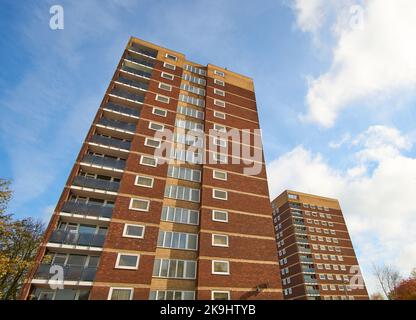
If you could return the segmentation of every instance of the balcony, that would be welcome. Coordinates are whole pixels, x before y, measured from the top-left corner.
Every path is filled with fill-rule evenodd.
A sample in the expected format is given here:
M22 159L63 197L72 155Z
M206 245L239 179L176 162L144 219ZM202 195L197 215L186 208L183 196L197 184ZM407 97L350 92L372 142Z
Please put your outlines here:
M315 295L320 295L320 294L319 290L315 289L307 289L306 292L306 294Z
M142 77L150 79L151 77L151 73L142 71L137 69L133 68L123 65L121 68L121 70L122 70L129 73Z
M310 253L312 252L310 248L306 248L301 246L298 246L298 250L299 252Z
M82 162L88 164L92 166L95 166L107 168L114 170L124 170L126 164L126 160L120 160L106 157L96 156L87 154L83 157Z
M136 94L122 90L115 88L110 93L111 96L115 96L119 98L125 99L133 102L142 104L144 102L144 98L143 95Z
M154 63L146 60L144 59L136 58L130 55L127 55L125 59L129 60L129 61L143 65L147 67L152 68L154 67Z
M97 135L93 135L91 139L90 138L90 142L102 145L119 149L129 150L131 145L131 141L125 141L107 137Z
M303 234L303 235L307 234L307 232L306 228L302 229L304 228L299 228L295 227L294 230L295 233L298 234Z
M106 236L102 234L80 233L64 231L65 230L54 230L49 240L50 243L56 243L66 245L84 246L91 247L99 247L99 248L103 247L104 242Z
M305 226L305 224L303 220L298 219L294 219L293 222L295 225Z
M310 276L304 276L304 282L305 282L309 284L316 284L318 283L316 278L314 278Z
M308 239L300 238L301 237L296 237L296 242L301 243L308 243Z
M113 120L105 118L101 118L98 123L104 126L113 128L134 133L136 129L136 125L134 124L128 123L121 121Z
M129 86L139 89L143 90L147 90L148 89L148 85L149 84L136 81L124 77L120 77L115 80L115 81L119 83L122 83Z
M128 49L137 53L145 55L155 59L157 57L157 53L156 51L152 51L137 47L133 45L134 46L129 47Z
M308 263L312 263L314 262L312 258L303 256L300 256L300 261L303 262Z
M315 273L315 268L303 267L302 268L302 272L309 273Z
M90 282L94 281L97 269L96 267L72 266L66 265L68 266L62 266L64 272L63 277L63 281L86 281ZM55 274L50 272L52 265L48 264L41 264L34 275L34 279L41 280L51 280L51 278Z
M122 114L128 117L139 118L140 114L140 112L138 109L134 109L132 108L119 105L113 103L109 103L103 107L105 111L106 110L110 110L113 112L117 113Z
M61 211L67 213L82 215L91 216L99 218L99 217L106 218L111 218L113 210L113 207L109 206L102 205L89 203L85 203L72 201L66 201L63 206Z
M89 177L81 176L76 176L73 181L72 184L74 186L84 187L88 188L97 189L113 192L117 192L119 188L120 183L115 181L110 181L102 179L98 179Z

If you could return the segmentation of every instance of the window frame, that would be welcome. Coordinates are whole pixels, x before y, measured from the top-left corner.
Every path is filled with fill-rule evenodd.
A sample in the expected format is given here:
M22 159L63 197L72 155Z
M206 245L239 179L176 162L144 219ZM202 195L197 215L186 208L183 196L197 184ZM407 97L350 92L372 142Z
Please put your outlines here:
M174 80L175 75L172 74L167 72L161 72L161 78L166 79L172 81Z
M165 109L157 107L153 107L152 112L152 114L163 117L167 117L167 115L168 111ZM164 115L159 114L154 111L156 110L165 112L164 113Z
M166 125L155 122L149 121L149 123L148 128L155 131L160 132L164 131L165 127L165 126ZM159 129L156 129L151 127L153 124L158 125L159 125L163 128Z
M220 76L221 77L225 77L225 73L223 71L215 70L214 68L214 74Z
M173 87L172 86L172 85L164 83L165 82L159 82L158 88L162 90L164 90L170 92L171 92ZM168 87L170 89L164 88L163 88L163 85Z
M212 174L213 179L224 181L227 181L228 179L228 172L221 170L219 170L213 169L213 176ZM223 173L225 174L225 178L220 178L215 176L216 173L220 173L218 172Z
M225 108L226 106L226 102L222 100L218 99L214 99L214 105L220 107Z
M214 299L214 296L216 293L225 294L223 293L227 294L227 300L230 300L230 291L214 290L212 290L211 293L211 300L220 300L218 299Z
M140 258L140 254L136 254L124 253L119 252L118 254L117 252L117 257L116 261L115 266L114 268L119 269L134 270L138 270L139 266ZM137 258L135 267L125 266L120 266L120 259L122 255L127 256L133 256Z
M229 212L224 210L220 210L212 209L211 213L212 217L212 221L220 222L224 223L228 223L229 221ZM219 212L227 214L226 215L226 219L224 220L220 220L222 219L215 218L215 212Z
M176 65L166 62L164 62L163 65L164 68L174 71L176 70Z
M212 234L211 239L212 237L211 245L214 247L229 247L229 236L225 234ZM226 238L226 244L216 244L215 241L215 237L217 236Z
M158 162L157 158L151 156L145 155L141 155L140 158L139 164L142 165L152 167L157 167L158 163ZM143 162L143 158L147 158L155 160L155 164L153 165L148 164L144 163Z
M226 118L226 114L222 112L214 110L213 115L214 117L225 120ZM220 115L222 116L219 116Z
M141 225L135 224L125 223L123 229L123 231L122 236L128 238L140 239L144 239L145 231L145 225ZM138 227L142 227L142 235L140 236L131 235L127 234L127 230L129 226Z
M211 268L212 274L217 275L230 275L230 265L229 261L225 260L212 260L212 270ZM225 263L227 266L227 272L221 272L215 271L215 263Z
M107 299L107 300L111 300L112 294L114 290L114 289L119 290L128 290L130 291L129 300L133 300L134 290L134 288L124 287L110 287L109 289L109 293Z
M129 206L129 210L139 211L144 212L149 212L150 206L150 200L146 199L138 198L131 197L133 198L130 198ZM132 203L135 201L133 200L138 200L142 201L147 202L147 209L141 209L133 208Z
M136 175L134 183L135 186L143 187L148 188L153 188L154 184L154 179L155 181L154 177L152 177L144 175ZM138 179L141 178L146 178L151 180L151 185L143 185L138 183Z
M170 97L159 94L156 94L155 99L155 101L157 101L161 103L169 104L170 102ZM165 98L167 99L167 101L163 101L159 100L161 97L162 99Z
M144 144L145 146L157 149L161 148L162 140L154 138L148 137L146 137L145 140ZM159 142L159 146L156 147L148 144L149 139L150 140L157 141Z
M222 86L225 86L225 82L221 80L214 78L214 84Z
M169 53L165 53L165 58L172 60L176 62L178 59L178 57L174 55Z
M214 188L212 190L212 198L214 199L226 201L228 200L228 191L220 189ZM218 191L225 192L225 198L220 198L215 196L215 191Z

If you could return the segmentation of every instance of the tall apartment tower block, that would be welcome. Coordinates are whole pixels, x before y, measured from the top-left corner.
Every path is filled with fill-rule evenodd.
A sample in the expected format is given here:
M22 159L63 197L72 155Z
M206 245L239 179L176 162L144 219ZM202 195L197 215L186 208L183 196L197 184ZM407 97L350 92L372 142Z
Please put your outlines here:
M215 163L200 163L193 161L198 155L186 150L196 145L198 140L186 135L189 130L200 129L218 146L231 145L231 141L210 137L210 130L219 131L250 129L253 140L259 125L253 82L250 78L210 64L202 65L188 61L183 54L131 37L128 43L80 151L52 217L34 267L24 287L23 299L214 299L283 299L271 208L263 157L259 160L260 170L256 175L244 174L245 163L233 164L231 150L225 154L204 150L204 154L212 153ZM174 132L171 153L164 158L155 154L165 141L154 136L169 130Z
M290 190L285 191L272 202L273 214L283 290L285 299L296 300L355 300L368 299L368 294L359 268L358 263L343 215L338 200L302 193Z

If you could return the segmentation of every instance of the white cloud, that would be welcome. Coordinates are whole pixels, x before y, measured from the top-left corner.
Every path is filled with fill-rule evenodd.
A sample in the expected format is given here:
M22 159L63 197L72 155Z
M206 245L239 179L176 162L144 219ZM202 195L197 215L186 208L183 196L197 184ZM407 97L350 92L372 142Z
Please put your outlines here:
M324 19L325 13L325 0L294 0L292 6L293 10L297 13L297 26L304 32L317 32L322 25Z
M351 142L351 146L359 149L355 154L355 161L350 168L343 170L333 168L322 155L316 154L300 145L267 165L271 196L275 197L285 189L292 189L310 193L332 197L339 199L344 212L353 242L359 254L359 258L370 292L378 289L371 273L371 263L385 262L397 265L404 274L408 274L412 267L416 267L416 253L415 249L416 235L414 231L416 227L414 200L414 196L416 192L416 159L403 155L402 151L411 150L411 142L395 128L380 126L372 126Z
M356 17L350 14L350 1L344 0L334 7L334 14L338 20L333 24L332 28L335 39L332 62L330 68L324 73L310 81L306 100L309 110L305 118L327 127L333 126L340 111L352 104L367 99L379 100L388 97L396 97L402 93L414 89L416 85L416 44L413 40L416 26L416 2L412 0L371 0L365 1L363 7L363 28L352 27L351 21ZM303 1L295 0L298 26L301 30L315 33L317 27L323 22L317 23L315 18L324 15L325 10L318 5L319 1Z

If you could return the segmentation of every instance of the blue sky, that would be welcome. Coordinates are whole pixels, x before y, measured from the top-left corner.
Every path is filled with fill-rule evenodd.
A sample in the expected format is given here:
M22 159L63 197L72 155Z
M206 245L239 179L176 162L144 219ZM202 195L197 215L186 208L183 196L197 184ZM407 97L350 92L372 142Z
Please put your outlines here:
M5 0L0 4L0 62L0 177L12 179L15 193L9 209L19 217L32 216L47 220L57 201L90 124L128 39L132 35L184 53L188 59L202 64L211 63L254 77L272 197L287 187L340 198L365 277L372 291L377 290L371 271L371 264L382 262L394 264L405 274L416 264L416 237L406 238L407 246L400 245L407 230L414 235L416 206L413 199L416 189L416 150L412 147L416 137L415 90L416 68L413 61L416 51L411 31L416 27L411 17L416 11L414 2L406 0L392 9L387 0L375 1L323 0L223 1L160 1L97 1L30 1L22 5L15 1ZM64 7L64 30L50 30L49 25L49 9L54 3ZM362 10L363 25L361 29L350 23L352 6L358 4ZM390 204L385 205L386 197L393 193ZM393 211L396 218L393 225L389 219Z

